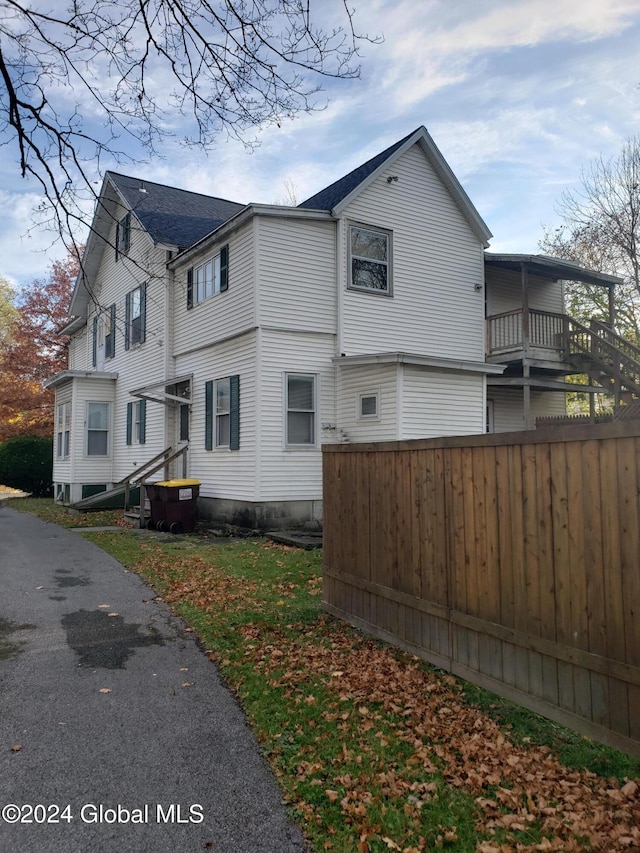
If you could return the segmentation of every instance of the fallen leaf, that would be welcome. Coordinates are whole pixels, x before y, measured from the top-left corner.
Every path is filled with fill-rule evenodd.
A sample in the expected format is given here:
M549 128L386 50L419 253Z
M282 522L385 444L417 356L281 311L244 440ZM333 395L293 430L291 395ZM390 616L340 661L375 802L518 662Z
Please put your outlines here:
M11 748L12 751L15 752L22 750L22 745L20 744L13 744Z
M183 682L181 686L184 688L192 686L192 683L188 682Z
M36 590L40 590L44 588L41 584L40 586L36 586L35 588Z
M100 688L98 692L99 692L103 694L107 694L111 692L112 692L110 688Z
M107 604L101 604L97 606L100 609L109 609L111 605Z
M330 802L334 802L338 799L339 795L337 791L329 789L325 789L325 793Z
M187 667L181 667L180 670L181 672L185 672L188 671L189 668Z
M638 785L633 781L628 781L621 789L621 793L625 796L630 798L634 796L638 789Z
M119 614L115 612L111 612L107 614L109 618L110 617L117 617Z

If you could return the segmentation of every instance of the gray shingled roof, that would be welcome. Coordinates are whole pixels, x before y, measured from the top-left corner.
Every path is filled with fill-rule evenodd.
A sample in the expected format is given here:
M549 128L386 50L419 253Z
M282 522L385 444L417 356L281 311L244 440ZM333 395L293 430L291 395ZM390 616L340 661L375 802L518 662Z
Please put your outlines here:
M371 174L402 146L416 131L414 130L402 139L343 177L301 203L297 207L321 210L332 210Z
M189 247L244 209L246 205L223 199L212 197L119 174L109 171L108 175L136 216L155 242L176 245L181 249ZM141 193L141 186L147 191Z

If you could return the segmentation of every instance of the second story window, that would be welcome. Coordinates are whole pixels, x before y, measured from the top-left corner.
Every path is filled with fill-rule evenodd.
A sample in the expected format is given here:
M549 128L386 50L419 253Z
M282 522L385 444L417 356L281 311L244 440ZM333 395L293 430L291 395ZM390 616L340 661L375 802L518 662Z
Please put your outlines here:
M142 284L126 295L125 306L125 348L129 349L134 346L144 343L146 336L146 284Z
M206 260L203 264L190 268L187 272L187 308L191 308L218 293L226 291L229 285L229 248L227 244L220 249L219 254Z
M366 291L389 296L392 295L391 268L391 232L352 225L349 229L349 289Z
M126 255L129 251L130 247L131 227L131 214L128 213L118 221L116 231L115 259L118 260L121 255Z

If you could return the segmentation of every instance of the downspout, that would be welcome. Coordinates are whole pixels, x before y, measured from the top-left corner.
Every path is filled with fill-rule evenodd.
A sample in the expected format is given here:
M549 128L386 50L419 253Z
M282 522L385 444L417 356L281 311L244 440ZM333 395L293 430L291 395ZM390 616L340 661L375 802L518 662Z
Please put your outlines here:
M164 376L167 380L175 375L174 337L175 285L175 270L165 267L165 300L164 323ZM170 418L165 410L164 417L164 436L163 447L168 447L172 442L169 433L169 424Z
M335 300L335 312L336 334L335 354L336 358L340 358L344 351L344 323L343 300L346 289L346 256L345 249L346 241L345 220L341 215L336 221L336 239ZM334 402L333 423L335 427L333 441L337 441L340 434L340 425L338 421L339 406L338 401L341 388L342 373L340 365L336 360L334 364Z

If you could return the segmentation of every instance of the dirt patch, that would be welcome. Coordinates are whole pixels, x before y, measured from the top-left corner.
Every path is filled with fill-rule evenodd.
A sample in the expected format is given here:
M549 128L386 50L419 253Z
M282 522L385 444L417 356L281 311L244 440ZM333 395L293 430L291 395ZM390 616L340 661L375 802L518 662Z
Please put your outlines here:
M7 659L19 653L24 642L20 640L15 641L7 639L17 631L34 629L36 626L32 624L19 624L0 618L0 660Z

